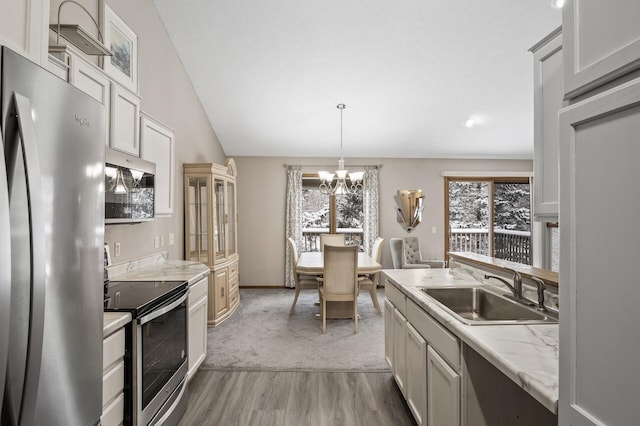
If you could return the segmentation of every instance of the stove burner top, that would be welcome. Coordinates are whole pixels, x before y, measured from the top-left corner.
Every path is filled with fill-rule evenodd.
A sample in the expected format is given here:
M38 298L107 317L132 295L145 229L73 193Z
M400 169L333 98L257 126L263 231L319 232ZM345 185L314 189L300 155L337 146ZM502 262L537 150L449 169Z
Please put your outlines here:
M104 311L120 311L131 312L135 318L143 315L176 295L181 293L187 288L187 281L111 281L105 284L105 303Z

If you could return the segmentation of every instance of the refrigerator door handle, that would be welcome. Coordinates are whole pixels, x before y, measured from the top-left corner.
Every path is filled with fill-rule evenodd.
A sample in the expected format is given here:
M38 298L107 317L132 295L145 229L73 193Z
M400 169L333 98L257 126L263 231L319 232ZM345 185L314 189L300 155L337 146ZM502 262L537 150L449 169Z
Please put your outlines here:
M30 100L26 97L14 92L12 96L15 108L19 134L21 138L28 199L30 230L31 270L31 309L29 325L29 332L24 389L20 411L20 424L32 424L35 410L42 355L45 305L45 264L41 260L46 258L45 235L42 200L43 196L41 185L42 181L35 129Z
M11 287L11 240L10 217L7 179L6 168L6 163L4 151L4 144L0 144L0 253L3 253L0 257L0 412L1 414L3 405L9 343L10 317ZM4 142L2 128L0 128L0 142Z

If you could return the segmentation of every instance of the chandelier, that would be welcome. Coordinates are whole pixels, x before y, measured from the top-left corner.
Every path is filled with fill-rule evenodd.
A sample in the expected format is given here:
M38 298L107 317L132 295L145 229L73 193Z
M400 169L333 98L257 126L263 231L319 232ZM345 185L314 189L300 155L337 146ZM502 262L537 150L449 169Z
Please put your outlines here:
M335 173L336 181L334 185L334 173L326 171L317 171L321 182L319 188L322 193L328 195L342 195L351 193L362 190L362 181L364 172L353 172L349 173L344 167L344 160L342 154L343 140L342 136L343 124L343 111L347 106L341 103L336 106L340 111L340 158L338 162L338 169ZM347 183L348 178L352 184L348 185Z

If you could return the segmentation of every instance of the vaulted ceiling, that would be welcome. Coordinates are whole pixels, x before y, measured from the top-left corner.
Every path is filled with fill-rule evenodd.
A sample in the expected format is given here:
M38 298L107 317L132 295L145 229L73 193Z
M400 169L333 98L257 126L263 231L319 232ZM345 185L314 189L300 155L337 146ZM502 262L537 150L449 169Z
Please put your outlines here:
M533 158L533 62L529 48L561 24L561 10L552 8L548 0L191 0L153 0L227 156L276 156L331 157L340 155L340 111L335 105L344 102L342 144L344 157L481 158ZM475 126L468 128L462 124L470 117L478 118Z

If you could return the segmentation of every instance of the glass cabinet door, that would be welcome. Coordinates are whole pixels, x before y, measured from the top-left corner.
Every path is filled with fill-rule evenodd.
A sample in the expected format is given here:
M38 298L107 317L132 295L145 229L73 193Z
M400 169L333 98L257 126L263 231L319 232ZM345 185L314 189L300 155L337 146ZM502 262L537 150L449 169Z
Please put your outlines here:
M188 222L189 226L188 231L188 244L186 256L188 260L209 263L208 257L209 253L208 240L209 235L208 224L208 179L204 176L190 176L188 179Z
M225 258L225 240L226 242L225 227L226 222L225 217L225 184L224 179L214 178L214 194L215 198L214 203L214 239L215 259L220 260Z
M235 202L236 204L235 195L235 182L227 181L227 215L228 245L228 255L236 254L236 219Z

